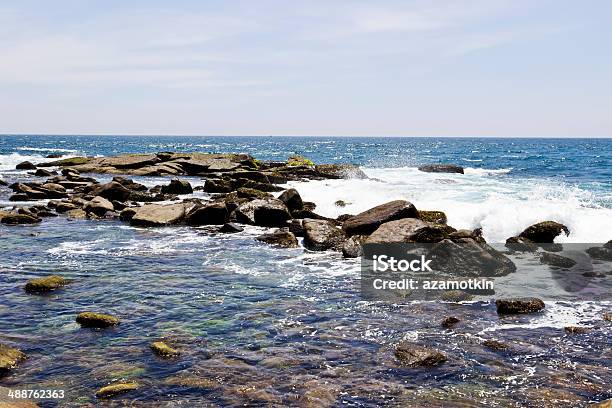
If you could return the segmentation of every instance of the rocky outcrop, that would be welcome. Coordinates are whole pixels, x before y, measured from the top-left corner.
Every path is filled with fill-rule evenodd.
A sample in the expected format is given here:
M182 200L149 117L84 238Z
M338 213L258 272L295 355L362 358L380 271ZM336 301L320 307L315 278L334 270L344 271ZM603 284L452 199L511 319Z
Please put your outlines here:
M26 284L24 288L25 292L36 294L41 293L45 293L53 291L63 287L68 284L68 280L60 276L56 275L51 275L45 277L33 279L29 280Z
M337 179L367 179L367 176L359 167L352 164L323 164L315 166L315 170L318 174L320 176L324 178Z
M442 272L452 276L479 277L497 277L507 275L516 271L516 266L507 256L491 247L485 242L477 240L473 238L459 238L451 237L434 244L429 251L428 258L432 260L431 264L433 269L438 272Z
M186 212L186 204L182 203L178 203L176 204L165 205L155 204L148 204L141 207L137 208L133 216L130 221L131 225L136 226L155 227L176 224L180 223L185 218Z
M348 235L365 234L372 234L378 227L387 222L401 219L418 217L418 212L414 205L407 201L401 200L396 200L377 206L348 219L343 223L342 228Z
M414 368L423 367L427 367L429 368L437 366L447 361L447 357L439 351L426 347L412 343L408 341L402 341L395 347L395 355L401 365Z
M175 195L191 194L193 193L193 189L190 183L184 180L176 179L172 179L169 185L162 186L161 191L163 194L177 194Z
M553 243L554 239L563 232L567 237L570 233L568 227L554 221L545 221L530 226L518 235L519 237L526 238L535 243Z
M273 198L272 194L257 189L244 187L241 187L236 190L237 197L241 198L252 199L258 199Z
M612 261L612 245L610 240L609 242L605 244L601 247L591 247L586 250L590 257L594 259L608 261Z
M17 367L19 363L26 359L26 355L19 350L0 343L0 375L4 375Z
M226 223L229 217L229 212L224 202L218 202L206 205L194 207L186 216L186 223L193 226L204 225L221 225Z
M81 312L76 318L76 322L80 324L82 327L97 328L105 328L113 326L120 324L120 320L116 317L106 314L91 312Z
M464 174L464 168L460 166L451 164L431 164L429 165L425 165L418 167L418 171L419 170L423 172L438 173L455 173Z
M256 239L259 241L272 245L283 248L298 248L298 242L294 234L287 230L289 229L282 228L275 231L271 233L267 233L259 236Z
M545 304L541 299L530 297L526 297L524 298L511 298L499 299L495 302L498 314L502 315L505 314L525 314L537 312L545 308Z
M576 261L570 258L554 254L547 252L543 252L540 257L540 263L545 264L552 266L562 268L570 268L576 265Z
M101 399L106 399L129 392L135 390L139 388L139 384L135 382L122 382L108 385L101 388L95 394L96 398Z
M302 223L304 231L304 245L307 249L316 251L333 250L341 250L344 242L346 239L346 234L341 229L337 228L333 222L325 220L319 220L305 219Z

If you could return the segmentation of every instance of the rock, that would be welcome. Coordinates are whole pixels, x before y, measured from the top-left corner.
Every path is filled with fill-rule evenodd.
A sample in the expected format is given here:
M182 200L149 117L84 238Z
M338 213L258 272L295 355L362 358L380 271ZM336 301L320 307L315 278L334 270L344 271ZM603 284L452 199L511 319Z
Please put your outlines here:
M217 179L209 179L205 181L204 190L205 192L214 193L228 193L234 190L231 181L227 180Z
M359 214L345 221L342 227L347 235L366 234L371 234L380 226L385 223L390 221L408 218L418 218L418 212L414 205L407 201L401 200L396 200L377 206Z
M516 237L511 237L506 240L505 247L513 251L522 252L537 252L538 246L530 240L519 236L514 236Z
M96 196L85 206L84 210L89 213L93 213L98 216L102 216L109 211L114 211L114 207L112 203L106 199L100 196Z
M291 232L297 237L304 237L304 230L302 222L304 220L298 219L294 219L289 222L289 226L288 227L290 232Z
M441 211L430 211L418 210L418 218L426 222L438 224L447 224L447 217L445 213Z
M8 183L5 181L1 179L0 180L0 186L8 186Z
M73 157L69 158L37 164L40 167L69 167L87 164L89 162L93 159L92 158L82 157Z
M338 200L334 202L334 205L338 207L344 207L348 204L343 200Z
M572 259L558 255L547 252L543 252L540 257L540 263L562 268L570 268L576 265L576 261Z
M251 188L241 187L237 189L237 197L242 198L254 199L258 199L273 198L272 194L259 190Z
M577 326L566 326L565 328L564 326L564 331L569 334L584 334L589 332L593 329L589 327Z
M484 242L479 242L471 238L462 238L453 240L445 239L431 246L427 259L432 259L431 266L436 272L442 272L453 276L476 277L497 277L507 275L516 271L516 265L506 256ZM416 242L422 242L418 238Z
M292 212L295 210L301 210L303 207L303 202L301 197L297 190L293 188L286 190L277 198L280 200L286 205L290 212Z
M474 296L472 294L459 290L447 290L449 291L444 291L441 295L441 300L449 302L459 302L472 300Z
M75 321L84 327L97 328L104 328L114 326L120 324L120 320L113 316L106 314L90 312L81 312L77 317Z
M32 163L28 161L24 161L16 165L16 169L19 170L35 170L37 167Z
M540 299L531 297L531 298L526 297L524 298L511 298L499 299L495 302L498 314L524 314L538 312L545 308L544 302Z
M504 351L508 349L509 347L507 344L496 340L494 340L488 339L490 340L485 340L482 344L486 347L492 350L497 351Z
M28 201L30 199L27 194L23 193L16 193L18 194L14 194L9 197L9 201L16 202Z
M322 164L315 166L315 170L319 176L326 178L335 179L368 179L367 175L357 166L352 164Z
M219 202L193 208L186 216L186 223L193 226L204 225L221 225L226 223L229 217L229 212L224 202Z
M176 224L182 221L186 214L186 207L184 203L177 203L168 205L148 204L138 208L130 221L131 225L136 226L150 226L148 227L162 226Z
M284 229L279 229L271 233L267 233L256 237L257 240L272 245L283 248L298 248L298 242L294 234Z
M10 213L7 215L2 216L0 222L4 224L12 225L25 224L34 224L39 223L43 220L35 216L22 214Z
M526 238L535 243L553 243L554 238L561 234L563 231L567 237L570 233L569 229L564 225L553 221L545 221L530 226L518 235L519 237Z
M155 154L126 154L113 157L106 157L101 160L99 164L100 167L113 167L117 169L136 169L153 165L161 161Z
M270 192L283 191L282 187L267 183L256 182L252 180L240 179L235 182L235 187L240 187L249 188L266 192Z
M611 312L607 312L603 314L603 319L607 321L612 321L612 314Z
M65 213L66 216L73 219L82 219L86 218L87 215L85 211L79 208L71 210L70 210Z
M39 177L51 177L54 173L44 169L37 169L35 173L34 172L34 176ZM57 174L56 172L55 174Z
M29 280L25 285L24 290L29 293L44 293L56 290L68 284L68 281L64 278L60 276L56 275L51 275L45 277L33 279Z
M161 191L163 194L175 194L179 195L186 194L193 194L193 189L190 183L184 180L176 179L172 179L169 185L162 186Z
M99 196L111 201L117 200L118 201L125 201L129 199L132 193L132 191L121 184L113 181L108 183L97 186L91 191L94 196Z
M180 355L179 351L171 347L163 341L158 341L151 343L150 347L153 352L157 355L163 358L171 358L176 357Z
M293 155L288 158L287 163L288 166L314 166L314 164L311 160L307 159L302 156L298 155Z
M421 367L435 367L447 361L447 357L442 353L436 350L425 347L406 341L402 341L395 347L395 355L401 365L414 368Z
M224 233L236 233L244 231L245 230L241 227L233 223L225 223L219 230L219 232Z
M403 219L397 220L384 223L367 238L365 242L367 244L376 244L400 242L414 242L417 236L417 233L429 227L430 225L416 218L405 218Z
M589 405L589 408L612 408L612 399L607 399L607 400L597 403L595 403L591 405Z
M308 250L322 251L331 249L334 250L339 250L341 249L346 238L346 234L340 229L336 227L334 223L324 220L319 220L305 219L302 223L304 230L304 245Z
M131 179L119 176L116 176L111 180L120 184L130 190L137 191L146 191L147 187L145 185L138 183L135 182ZM75 181L77 180L72 180Z
M243 204L238 207L235 212L237 221L246 224L253 224L263 226L272 226L281 227L286 225L286 223L291 217L287 208L282 201L272 198L268 198L266 199L257 199Z
M120 383L116 383L105 386L99 389L95 394L96 398L101 399L105 399L114 397L114 396L122 394L138 389L139 384L135 382L124 382Z
M122 221L130 221L136 213L137 208L132 207L128 207L123 209L120 213L119 218Z
M431 164L429 165L425 165L418 167L418 171L419 170L423 172L444 173L455 173L464 174L464 168L460 166L451 164Z
M591 258L601 260L608 261L612 261L612 248L608 247L604 246L600 247L592 247L588 248L585 252L588 253Z
M367 235L353 235L344 242L342 249L343 256L346 258L356 258L362 256L363 252L362 245L368 237Z
M26 359L26 355L19 350L0 343L0 375L6 374L17 367L20 362Z
M441 323L441 326L445 328L449 328L453 326L461 320L456 317L452 316L448 316L443 319Z

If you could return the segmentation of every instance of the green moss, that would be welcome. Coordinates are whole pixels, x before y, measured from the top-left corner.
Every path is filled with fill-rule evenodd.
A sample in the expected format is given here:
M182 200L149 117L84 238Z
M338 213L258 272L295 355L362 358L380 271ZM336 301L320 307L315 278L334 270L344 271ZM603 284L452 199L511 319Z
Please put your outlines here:
M59 166L61 167L74 166L86 164L91 160L91 158L83 157L74 157L70 158L62 159L50 162L44 163L44 166Z
M179 351L171 347L163 341L153 342L150 346L151 350L160 357L169 358L178 356L180 353Z
M62 277L57 275L51 275L46 277L34 279L29 280L26 284L24 288L26 292L31 293L42 293L52 291L62 287L66 285L68 281Z
M431 211L419 210L419 217L422 221L434 223L439 224L446 224L447 220L447 216L444 212L435 210Z
M116 325L120 323L119 319L113 316L105 314L90 312L82 312L77 316L76 321L84 327L103 328L112 326Z
M110 398L117 395L125 393L130 391L135 390L139 387L139 384L135 382L127 382L125 383L119 383L113 384L100 388L96 393L96 397L100 399Z
M298 155L293 155L288 158L287 163L288 166L313 166L316 164L310 160L302 156Z

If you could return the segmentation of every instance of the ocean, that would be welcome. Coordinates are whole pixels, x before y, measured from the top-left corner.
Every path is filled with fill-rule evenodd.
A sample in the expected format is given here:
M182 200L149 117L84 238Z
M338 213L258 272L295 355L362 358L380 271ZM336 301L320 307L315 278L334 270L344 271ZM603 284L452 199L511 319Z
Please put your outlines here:
M547 297L545 313L499 319L490 295L460 304L433 302L390 303L365 301L359 294L359 259L346 260L336 253L272 248L254 239L266 229L252 226L239 234L216 234L208 229L181 226L153 229L135 228L118 221L69 220L61 216L34 226L0 226L0 342L20 347L30 358L9 376L0 377L0 387L66 390L65 399L38 401L41 407L97 405L94 391L113 381L137 381L142 387L122 397L133 406L239 406L455 406L527 406L540 399L559 401L559 406L580 406L612 397L609 347L612 331L601 315L612 308L609 299L579 302L544 278L531 279L526 271L509 276L506 294ZM539 221L554 220L569 226L571 234L557 238L560 243L602 243L612 239L612 139L462 138L72 136L0 135L0 178L9 182L29 175L14 168L21 161L42 162L48 154L106 156L124 153L172 151L243 152L262 160L284 160L297 153L317 163L353 163L362 167L369 179L290 182L306 200L317 203L316 212L327 217L357 213L393 199L406 199L422 210L443 210L454 228L481 228L486 241L497 244ZM403 338L442 350L450 360L435 369L408 369L396 365L392 347ZM21 289L27 279L55 273L74 280L67 288L47 296L30 296ZM102 310L122 318L121 326L105 331L82 330L73 318L82 310ZM147 348L150 342L160 338L169 339L181 349L181 357L171 361L157 359ZM417 170L418 165L438 162L463 165L466 174L423 173ZM497 353L480 346L488 338L510 343L511 350ZM441 329L439 322L449 314L460 318L457 330ZM573 324L591 328L588 334L570 336L562 329ZM134 178L148 186L167 183L167 177ZM0 188L0 208L13 206L7 188ZM197 177L184 177L196 186L205 183ZM109 175L94 175L100 180L111 180ZM338 199L348 204L341 208L334 204Z

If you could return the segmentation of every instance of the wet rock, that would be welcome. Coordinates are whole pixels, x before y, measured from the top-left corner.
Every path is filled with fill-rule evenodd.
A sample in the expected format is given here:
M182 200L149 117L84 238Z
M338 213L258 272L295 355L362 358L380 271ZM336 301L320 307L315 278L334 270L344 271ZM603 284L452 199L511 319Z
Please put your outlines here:
M228 193L234 190L231 181L227 180L217 179L207 179L204 185L204 191L211 193Z
M540 299L532 297L526 297L524 298L511 298L499 299L495 302L498 314L524 314L538 312L545 308L544 302Z
M308 250L322 251L331 249L334 250L339 250L341 249L346 238L346 234L341 229L337 228L333 222L322 220L305 219L302 223L304 230L304 245Z
M125 154L123 155L103 158L98 165L101 167L113 167L117 169L136 169L153 165L159 162L161 160L154 154Z
M87 213L82 209L78 208L76 209L70 210L65 213L66 216L73 219L84 219L87 217Z
M347 220L353 217L355 215L351 214L340 214L336 219L336 220L340 226L341 225Z
M18 194L14 194L9 197L9 201L15 202L26 201L30 200L29 196L27 194L23 193L16 193Z
M401 200L396 200L377 206L359 214L345 221L342 227L347 235L370 234L383 224L391 221L408 218L418 218L418 212L414 205L407 201Z
M286 205L290 212L297 210L301 210L303 207L303 202L301 197L297 190L293 188L286 190L277 198L280 200Z
M445 213L441 211L437 211L433 210L432 211L418 210L418 218L426 222L437 224L447 224L447 217Z
M23 214L12 213L8 213L8 214L1 217L0 222L4 224L10 225L29 224L34 224L39 223L43 220L35 216Z
M289 223L288 227L290 232L291 232L297 237L302 237L304 236L304 232L303 223L302 225L303 220L301 219L292 219Z
M84 210L88 213L92 213L98 216L102 216L109 211L114 211L114 207L112 203L106 199L100 196L96 196L85 206Z
M399 242L414 242L419 232L429 227L429 224L416 218L405 218L400 220L390 221L383 224L371 234L365 242L367 244L377 244Z
M95 394L96 398L101 399L106 399L132 391L138 389L139 384L135 382L124 382L120 383L116 383L105 386L99 389Z
M119 324L120 320L116 317L106 314L91 312L81 312L76 318L76 322L84 327L97 328L104 328L114 326Z
M257 199L243 204L238 207L235 212L237 221L246 224L253 224L261 226L272 226L281 227L286 225L286 223L291 217L287 208L282 201L272 198L267 198L265 199Z
M450 290L444 291L441 295L441 300L449 302L457 302L468 301L473 299L473 295L464 291L458 290Z
M69 158L48 162L38 164L38 167L69 167L81 165L86 164L93 159L85 157L72 157Z
M249 188L266 192L270 192L283 191L282 187L274 185L275 184L256 182L251 180L243 179L239 179L236 183L235 187L240 187Z
M604 246L600 247L591 247L586 250L590 257L594 259L602 260L607 261L612 261L612 247L609 247Z
M135 182L131 179L124 177L119 176L116 176L111 180L120 184L130 190L137 191L145 191L148 189L145 185ZM78 181L76 180L71 180L74 181ZM71 177L74 178L74 176Z
M589 332L593 329L589 327L579 326L566 326L565 328L564 326L564 331L569 334L584 334Z
M19 170L33 170L37 168L34 164L28 161L24 161L16 165L16 169Z
M175 194L179 195L186 194L193 194L193 189L190 183L184 180L176 179L172 179L169 185L162 186L161 193L166 194Z
M35 173L34 172L34 176L39 177L50 177L55 174L47 170L43 169L37 169Z
M29 280L25 285L24 290L29 293L44 293L56 290L68 284L68 280L60 276L56 275L52 275L44 277Z
M157 355L163 358L171 358L176 357L180 355L179 351L171 347L163 341L158 341L151 343L150 347L153 352Z
M348 258L356 258L362 256L363 252L362 245L368 237L367 235L353 235L344 242L342 249L343 257Z
M8 186L8 183L5 181L1 179L0 180L0 186Z
M258 199L273 198L272 194L259 190L253 188L241 187L237 189L237 197L241 198L254 199Z
M576 265L576 261L572 259L558 255L547 252L543 252L540 257L540 263L562 268L570 268Z
M429 251L428 258L432 259L431 266L435 271L444 272L452 276L489 277L505 276L516 271L516 266L511 259L487 244L470 238L463 238L454 240L445 239L433 245ZM417 238L417 242L423 242Z
M4 375L17 367L20 362L26 359L26 355L19 350L0 343L0 375Z
M303 390L297 402L299 407L312 408L323 408L332 407L336 405L340 389L339 387L332 384L326 383L313 379L306 382L300 386Z
M448 316L444 318L441 323L441 326L445 328L449 328L453 326L461 320L456 317L452 316Z
M96 186L92 191L93 196L99 196L111 201L117 200L118 201L125 201L129 199L132 191L121 184L117 182L108 182L110 183L103 184Z
M431 164L429 165L425 165L418 167L418 171L419 170L423 172L444 173L455 173L464 174L464 168L460 166L451 164Z
M299 166L314 166L314 162L311 161L311 160L299 155L292 155L288 158L287 163L287 165L290 166L294 167Z
M567 237L570 233L569 229L565 225L552 221L545 221L530 226L518 235L519 237L526 238L535 243L553 243L554 238L561 234L563 232Z
M506 240L505 247L513 251L522 252L537 252L538 246L530 240L526 238L515 236L516 237L511 237Z
M279 247L286 248L298 248L298 242L294 234L285 229L279 229L271 233L267 233L256 237L257 240L272 245Z
M151 226L149 227L162 226L176 224L182 221L186 214L186 205L182 203L168 205L148 204L138 208L130 221L131 225L136 226Z
M352 164L322 164L315 166L315 170L319 176L326 178L335 179L368 179L367 175L357 166Z
M132 207L128 207L123 209L120 213L119 218L122 221L130 221L136 213L137 208Z
M219 202L201 206L197 206L188 213L186 217L186 223L193 226L204 225L221 225L227 223L229 216L229 212L224 202Z
M244 229L236 224L232 223L225 223L219 230L219 232L224 233L236 233L244 231Z
M490 340L485 340L482 344L486 347L492 350L497 351L504 351L510 348L507 344L497 340L488 339Z
M414 368L421 367L435 367L447 361L447 357L442 353L436 350L418 345L407 341L402 341L395 347L395 355L401 365Z

